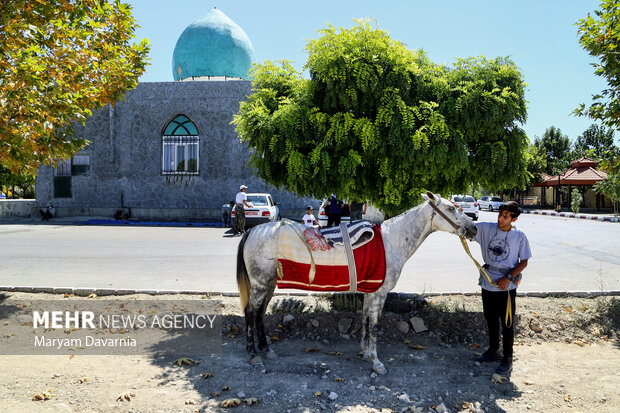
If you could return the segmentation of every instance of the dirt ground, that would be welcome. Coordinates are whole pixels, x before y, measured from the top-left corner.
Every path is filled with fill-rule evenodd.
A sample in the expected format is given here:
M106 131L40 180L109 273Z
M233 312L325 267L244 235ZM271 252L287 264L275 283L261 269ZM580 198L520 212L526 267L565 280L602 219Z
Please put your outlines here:
M500 383L491 380L496 363L479 364L472 359L486 347L486 334L479 296L389 297L378 342L379 356L389 373L378 377L359 356L360 298L351 295L297 296L278 296L273 299L266 318L267 330L278 358L264 361L264 365L250 366L247 362L238 297L166 296L167 300L221 300L223 313L221 354L198 358L200 364L177 366L175 357L127 356L0 356L0 412L202 412L221 411L260 412L522 412L620 412L620 340L620 299L616 297L577 298L573 297L517 297L515 362L513 372ZM55 295L11 293L0 296L0 304L15 299L60 299ZM94 297L98 300L154 299L150 296ZM226 399L239 399L241 406L226 408L221 405ZM428 330L415 333L411 319L419 330L421 320ZM47 400L32 400L37 395L48 396ZM2 333L0 341L11 339Z

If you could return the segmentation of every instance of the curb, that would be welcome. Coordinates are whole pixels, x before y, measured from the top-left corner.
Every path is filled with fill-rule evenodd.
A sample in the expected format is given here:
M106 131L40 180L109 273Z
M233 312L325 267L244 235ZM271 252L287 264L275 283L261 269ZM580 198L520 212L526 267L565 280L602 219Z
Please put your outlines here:
M94 292L98 296L116 296L142 294L158 296L163 295L199 295L233 297L239 297L239 292L219 292L192 290L121 289L90 288L42 287L7 286L0 286L0 292L44 293L53 294L71 294L86 297ZM517 296L542 298L551 297L565 297L592 298L602 296L620 296L620 290L613 290L609 291L559 291L537 292L519 292ZM481 292L452 292L418 293L388 292L388 297L399 299L418 299L422 297L451 296L457 295L470 296L478 296ZM331 294L324 292L311 293L299 292L280 293L276 292L273 296L310 296L314 295ZM350 293L330 293L336 295L346 295Z
M620 218L611 216L603 216L589 215L569 213L559 212L561 213L549 211L537 211L523 210L523 213L539 215L548 216L556 216L568 218L574 218L588 220L594 220L608 222L620 222Z

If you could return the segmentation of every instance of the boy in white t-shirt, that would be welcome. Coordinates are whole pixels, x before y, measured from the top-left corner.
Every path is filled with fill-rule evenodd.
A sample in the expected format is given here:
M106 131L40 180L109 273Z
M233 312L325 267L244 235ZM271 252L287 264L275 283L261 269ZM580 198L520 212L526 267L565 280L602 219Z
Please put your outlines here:
M319 228L323 228L321 226L313 214L313 207L309 205L306 209L306 214L303 216L302 220L303 224L307 227L313 227L315 223L317 224Z

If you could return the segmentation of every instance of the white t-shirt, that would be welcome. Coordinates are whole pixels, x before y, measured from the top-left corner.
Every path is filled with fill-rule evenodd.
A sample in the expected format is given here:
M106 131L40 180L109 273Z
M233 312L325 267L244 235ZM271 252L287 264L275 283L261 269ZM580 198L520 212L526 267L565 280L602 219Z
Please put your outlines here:
M315 219L314 215L310 214L305 214L302 219L302 221L306 227L312 227L315 220Z
M500 230L497 223L482 222L476 224L477 229L476 240L480 245L484 262L490 266L486 271L493 282L495 282L503 277L522 260L528 259L532 256L528 240L524 232L513 226L511 230L507 232ZM484 289L490 291L504 291L489 284L485 276L481 273L479 284ZM512 281L507 289L514 289L517 287Z
M241 191L236 194L236 200L235 200L237 204L243 204L243 201L246 200L247 202L247 195L245 192Z

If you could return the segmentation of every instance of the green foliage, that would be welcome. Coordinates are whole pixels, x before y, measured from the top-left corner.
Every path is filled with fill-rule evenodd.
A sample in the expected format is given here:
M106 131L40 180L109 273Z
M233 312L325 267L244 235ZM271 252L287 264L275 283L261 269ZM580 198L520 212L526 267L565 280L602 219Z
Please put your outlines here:
M547 129L541 138L535 138L534 144L538 150L539 153L544 155L546 159L546 166L544 172L545 172L551 175L556 175L561 173L569 167L570 165L572 155L570 150L571 148L571 144L568 136L562 134L561 129L552 126Z
M578 35L581 46L592 56L597 58L598 62L593 64L595 74L604 78L608 87L599 93L593 96L593 102L588 108L584 103L573 112L580 116L587 116L595 120L599 120L612 129L620 130L620 6L620 0L601 0L600 10L594 11L594 16L589 14L585 19L579 20L576 24L579 28Z
M580 207L582 203L583 199L583 197L580 191L576 188L571 192L571 207L572 211L576 214L579 213Z
M620 150L614 145L614 132L612 129L593 124L578 137L574 145L574 153L573 157L576 159L585 156L589 151L593 151L593 157L599 157L607 151L611 151L620 154Z
M542 149L537 146L533 144L529 144L526 150L527 168L528 176L531 181L538 182L542 180L542 173L546 172L547 166L547 159L545 154Z
M471 184L497 188L523 187L527 180L525 151L528 139L518 125L526 120L523 77L513 62L506 58L486 59L482 57L459 60L452 66L440 66L431 62L423 51L413 51L367 21L359 21L353 28L336 30L332 25L320 31L320 37L307 43L308 60L306 64L311 79L305 79L287 62L257 64L252 67L253 92L241 106L233 121L240 136L254 151L250 161L260 178L277 187L284 187L300 195L321 198L335 192L339 197L368 200L392 216L420 202L419 193L426 189L446 194L462 192Z
M0 137L0 163L17 173L26 169L35 171L43 163L55 162L59 158L69 158L88 142L83 139L73 139L72 122L83 122L94 110L118 101L126 91L134 88L145 69L149 47L144 39L138 44L130 43L136 26L129 6L114 0L53 0L39 1L17 0L0 0Z
M7 198L34 198L34 187L36 174L31 170L25 170L14 172L8 168L0 165L0 191L8 195ZM16 190L15 192L9 190L10 187ZM16 193L19 188L19 195Z
M620 200L620 157L614 155L607 151L599 162L599 167L608 174L608 179L597 183L594 187L595 191L606 196L612 200L614 208L614 213L618 214L618 203Z

